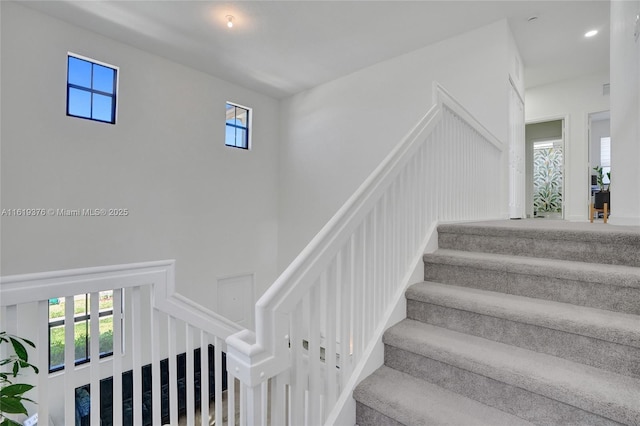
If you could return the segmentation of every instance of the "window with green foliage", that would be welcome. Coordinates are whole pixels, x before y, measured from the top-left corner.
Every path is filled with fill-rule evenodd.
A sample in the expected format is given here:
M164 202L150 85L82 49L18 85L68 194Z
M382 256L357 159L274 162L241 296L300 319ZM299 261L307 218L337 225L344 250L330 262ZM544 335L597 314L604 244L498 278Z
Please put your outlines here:
M49 368L50 372L64 369L65 345L65 298L54 298L49 300L49 341L50 345ZM89 294L74 295L74 349L76 365L90 361L91 357L90 350L90 328L91 318ZM113 291L99 292L99 357L105 357L113 354L113 324L114 318Z

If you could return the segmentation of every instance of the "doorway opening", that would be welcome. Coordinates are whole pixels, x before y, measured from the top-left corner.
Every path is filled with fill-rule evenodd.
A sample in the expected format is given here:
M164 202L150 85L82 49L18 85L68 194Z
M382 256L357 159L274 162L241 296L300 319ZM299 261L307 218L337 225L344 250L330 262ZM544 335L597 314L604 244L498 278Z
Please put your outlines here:
M610 111L604 111L589 114L589 159L590 165L589 169L591 173L590 180L590 205L600 209L603 202L607 202L608 212L610 212L611 206L609 193L610 189L610 180L609 182L611 148L610 129ZM604 212L598 210L596 219L604 218ZM599 172L594 168L600 168L602 174L600 179L598 179ZM593 215L593 211L590 208L589 215Z
M527 124L525 129L527 177L527 217L545 219L563 219L564 207L564 166L565 162L564 119L554 120Z

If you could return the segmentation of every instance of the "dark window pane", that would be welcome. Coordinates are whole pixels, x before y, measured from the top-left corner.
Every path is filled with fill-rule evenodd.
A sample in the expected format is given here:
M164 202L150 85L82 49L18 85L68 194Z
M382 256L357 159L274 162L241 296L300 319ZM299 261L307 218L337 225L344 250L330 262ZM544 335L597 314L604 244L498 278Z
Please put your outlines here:
M78 295L74 296L74 312L76 316L89 314L88 313L88 298L86 294L81 294L83 295Z
M64 362L64 325L60 325L62 326L53 327L49 329L50 337L50 369L63 366Z
M111 315L100 318L100 341L99 345L101 354L109 353L113 353L113 290L102 292L100 294L99 309L100 313L110 312Z
M96 90L112 94L114 94L114 75L115 71L114 69L95 64L94 63L93 70L93 89Z
M83 361L88 359L88 322L86 321L76 322L74 327L75 349L75 361Z
M70 56L68 59L68 83L84 87L91 88L91 69L92 65L90 62L86 61Z
M49 300L49 320L55 319L62 318L64 317L64 298L53 298Z
M109 316L107 317L101 317L100 320L99 331L100 329L99 344L99 350L100 354L111 353L113 352L113 316Z
M113 98L109 96L100 95L94 93L93 98L93 105L92 118L103 121L113 122L112 107Z

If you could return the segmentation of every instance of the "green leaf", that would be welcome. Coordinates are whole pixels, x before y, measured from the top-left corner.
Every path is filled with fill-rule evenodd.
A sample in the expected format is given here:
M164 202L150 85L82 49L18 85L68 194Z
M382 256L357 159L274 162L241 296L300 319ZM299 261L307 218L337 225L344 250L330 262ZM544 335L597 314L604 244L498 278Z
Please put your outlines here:
M0 423L0 426L23 426L22 424L17 422L10 419L6 419Z
M0 396L13 396L20 395L30 390L35 386L27 384L13 384L0 389Z
M6 397L2 396L0 399L0 412L4 413L17 414L22 414L29 415L26 409L22 403L19 398L13 397Z
M24 338L20 338L23 342L34 348L36 347L34 343L33 342L29 340Z
M39 373L39 369L34 365L28 362L19 360L13 360L15 361L11 361L19 364L19 368L32 368L36 374ZM4 364L0 363L0 366Z
M20 368L34 368L36 367L29 363L24 361L20 361L19 364L20 364Z
M25 348L22 343L21 343L17 340L15 338L11 337L10 339L13 346L15 352L19 359L24 361L28 361L28 354Z

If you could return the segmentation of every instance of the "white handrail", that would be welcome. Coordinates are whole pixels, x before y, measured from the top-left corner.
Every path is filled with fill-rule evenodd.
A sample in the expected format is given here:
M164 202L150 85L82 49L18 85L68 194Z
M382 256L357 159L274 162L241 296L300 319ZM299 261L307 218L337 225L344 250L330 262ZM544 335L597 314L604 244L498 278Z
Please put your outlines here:
M335 418L335 407L347 399L395 303L400 297L438 221L490 219L501 215L507 194L494 193L501 186L504 145L438 84L434 84L434 105L389 154L258 301L256 305L256 333L241 329L229 320L175 293L175 264L172 260L0 277L0 309L10 331L15 331L20 308L37 302L37 347L48 345L48 330L44 330L48 316L48 298L66 297L71 305L75 294L88 293L97 298L100 292L114 288L114 300L124 299L124 289L132 293L128 314L133 320L132 330L137 336L146 333L154 350L150 355L155 378L160 375L158 347L175 354L180 344L190 348L214 343L216 360L221 360L223 349L227 349L227 365L229 372L228 419L233 422L238 407L241 424L266 424L269 411L272 424L316 424ZM117 356L112 363L114 394L121 395L122 381L117 378L126 367L139 373L142 362L140 340L129 343L133 361ZM48 397L49 381L47 354L36 357L41 367L38 388L40 400ZM65 371L65 393L73 393L81 366ZM216 374L216 423L222 423L221 374ZM100 376L103 362L95 358L90 361L91 382L96 388ZM159 421L159 391L154 389L154 423ZM50 412L46 404L38 408L45 426ZM171 382L171 407L177 407L176 384ZM121 396L114 399L114 415L121 416ZM240 400L235 400L235 376L241 381ZM65 418L73 413L72 401L65 401ZM66 336L67 348L74 347L72 331ZM134 386L140 391L142 375L134 376ZM115 337L114 352L125 342ZM72 348L67 350L66 359L73 364ZM177 408L171 411L171 422L177 422ZM114 325L114 335L121 334L119 322ZM97 405L94 400L92 418L97 419ZM73 323L73 312L68 310L66 320ZM169 360L170 369L176 370L175 359ZM187 400L192 403L194 395L187 390ZM203 402L202 413L207 415L208 407ZM188 355L188 365L193 366L193 359ZM178 322L185 324L178 332Z
M209 374L213 374L210 369L209 350L214 352L216 409L215 414L217 423L221 423L229 406L241 405L232 394L227 397L230 403L223 409L222 354L226 349L225 338L242 329L235 323L175 293L175 260L159 261L17 275L0 277L0 328L33 340L36 344L37 353L32 358L39 369L39 374L29 379L35 386L39 424L47 425L51 416L59 424L71 424L74 420L76 389L87 384L91 385L91 423L100 422L101 380L112 376L113 389L112 396L113 415L119 419L123 414L123 387L122 374L129 370L133 376L133 423L142 424L143 403L142 366L150 364L152 371L153 424L162 424L161 405L169 404L172 423L178 424L179 401L177 391L178 372L175 360L180 353L185 353L187 377L180 379L192 384L195 379L193 356L195 350L200 350L200 417L209 424ZM90 336L100 335L98 328L99 318L98 299L103 291L113 291L113 354L106 358L90 357L85 365L76 365L74 351L75 344L74 295L90 294L91 308L87 313L90 318ZM62 298L66 304L65 325L65 358L63 371L49 374L49 299ZM192 386L186 386L186 416L193 421L195 393ZM168 380L171 387L168 401L159 403L167 394L161 390L161 380ZM100 353L98 346L99 339L91 338L91 354ZM160 365L163 358L168 358L169 369L162 373Z
M326 368L316 362L315 352L326 361L327 349L340 345L340 363L344 363L347 353L353 358L352 346L361 353L368 342L349 343L349 353L345 349L345 338L361 332L368 338L381 319L372 307L387 312L388 304L387 296L396 292L388 281L401 281L407 274L410 262L423 248L423 241L435 221L497 218L504 209L492 210L495 206L504 204L504 194L495 194L494 188L501 178L503 144L438 84L434 84L434 105L420 121L390 153L265 293L256 304L256 332L244 331L227 338L229 371L255 392L266 380L279 377L289 385L291 398L295 397L296 387L308 382L307 396L309 411L303 417L314 416L319 410L312 402L314 391L326 385L332 395L333 378L329 375L318 381ZM362 311L337 313L337 320L323 311L317 312L309 303L310 294L325 298L329 306L356 306L355 297L364 297L367 301ZM248 407L247 424L259 424L265 421L261 416L262 407ZM439 190L427 194L429 181L450 173L450 179ZM318 397L326 416L336 398ZM395 258L389 267L376 264L387 251ZM380 288L374 291L354 284L371 280ZM302 368L309 370L309 377L292 377ZM490 168L485 177L477 178L470 174L472 170L480 175L485 168ZM351 325L339 336L334 327L344 327L345 321ZM301 356L299 345L308 341L308 348ZM304 363L296 365L298 356L306 357ZM433 204L425 199L427 195L435 195ZM328 293L344 291L344 296L334 296ZM321 320L320 330L310 323ZM429 156L433 152L440 156L436 161ZM477 185L484 180L488 183L486 188ZM456 167L460 167L460 178L455 173ZM352 287L342 290L335 285ZM488 202L481 198L486 196L493 199ZM343 387L347 379L343 377L340 382ZM272 413L279 409L272 406Z

